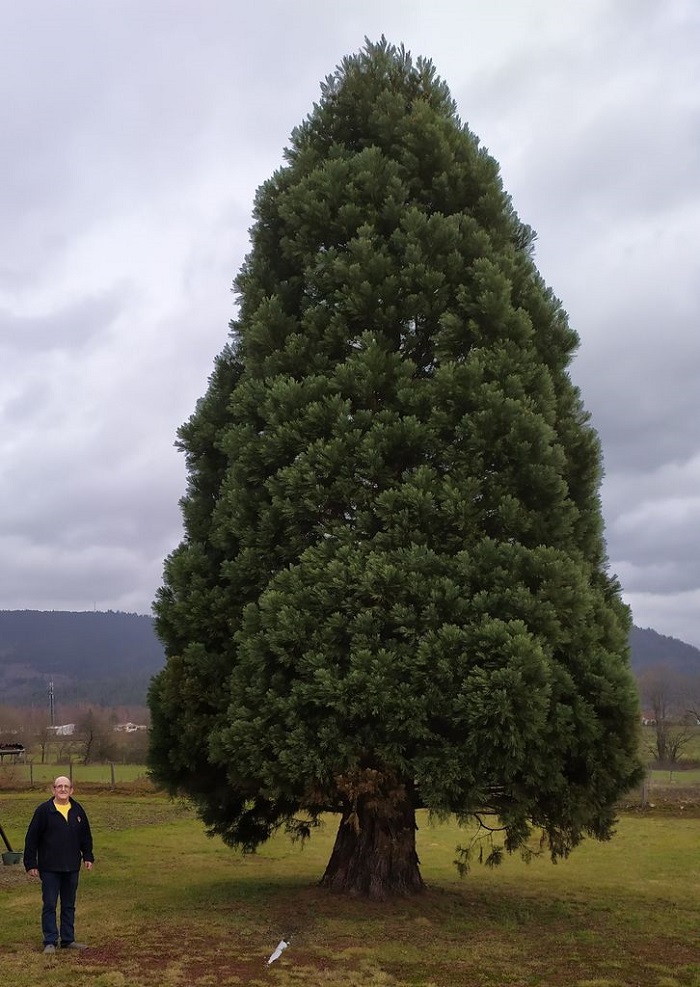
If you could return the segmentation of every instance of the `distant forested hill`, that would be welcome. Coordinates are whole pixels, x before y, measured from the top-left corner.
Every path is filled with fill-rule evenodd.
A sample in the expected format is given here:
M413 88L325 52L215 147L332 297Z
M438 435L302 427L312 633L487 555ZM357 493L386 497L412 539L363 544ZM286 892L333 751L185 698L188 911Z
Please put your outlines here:
M56 696L62 704L89 702L107 705L143 705L150 677L164 665L164 650L155 634L151 616L119 612L26 611L0 611L0 703L19 705L45 703L48 683L53 679Z
M649 628L644 629L634 626L630 638L632 665L634 671L638 674L651 667L664 666L676 674L693 677L700 675L700 649L673 637L664 636Z
M42 704L46 702L48 682L53 679L56 701L62 705L87 702L108 706L127 705L144 705L150 677L164 665L164 649L156 637L151 616L119 612L26 611L0 611L0 704L19 705ZM633 671L639 673L650 667L664 665L681 675L700 675L700 650L675 638L663 636L652 630L634 627L630 639Z

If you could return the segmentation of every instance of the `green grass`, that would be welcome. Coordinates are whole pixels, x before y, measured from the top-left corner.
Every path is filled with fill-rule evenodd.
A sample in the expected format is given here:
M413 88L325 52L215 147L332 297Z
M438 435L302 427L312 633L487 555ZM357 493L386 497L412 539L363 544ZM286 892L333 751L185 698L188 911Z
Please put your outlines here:
M27 763L11 764L7 762L0 766L0 790L5 789L27 788L31 786L48 788L55 777L60 774L71 775L77 787L82 783L91 783L106 785L111 783L112 771L110 764L74 764L48 763L42 764L35 761L31 766ZM146 776L146 766L137 764L113 764L113 770L116 784L127 784Z
M39 888L19 867L0 867L0 970L4 984L31 987L48 980L56 987L224 987L236 984L324 987L522 987L619 987L700 987L700 859L697 851L699 819L634 813L621 817L616 838L606 844L589 841L556 867L542 857L528 865L511 857L495 872L477 867L462 881L452 865L455 845L466 838L454 825L433 826L420 814L419 849L427 893L382 904L328 895L317 887L335 836L335 819L302 849L279 837L254 856L241 857L207 836L189 809L155 793L78 791L89 811L96 839L97 866L80 879L77 932L92 946L85 954L46 958L40 953ZM0 793L0 820L13 841L20 843L38 793ZM291 936L291 946L268 968L266 960L282 936Z
M676 787L700 786L700 768L694 768L690 769L656 770L651 771L652 786L665 787L669 786Z

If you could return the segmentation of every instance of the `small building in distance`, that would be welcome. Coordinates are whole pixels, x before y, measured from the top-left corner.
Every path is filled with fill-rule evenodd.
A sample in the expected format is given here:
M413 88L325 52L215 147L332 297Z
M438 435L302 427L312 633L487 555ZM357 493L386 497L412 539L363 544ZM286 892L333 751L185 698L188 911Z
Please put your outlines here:
M69 723L61 725L49 726L47 730L57 736L71 736L75 733L76 727L76 723Z

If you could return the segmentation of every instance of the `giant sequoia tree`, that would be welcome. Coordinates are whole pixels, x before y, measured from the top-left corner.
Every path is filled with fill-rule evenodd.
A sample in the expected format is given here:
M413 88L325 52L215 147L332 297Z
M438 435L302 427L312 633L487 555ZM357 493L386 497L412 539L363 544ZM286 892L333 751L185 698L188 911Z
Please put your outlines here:
M374 895L422 887L415 846L415 809L421 806L500 829L506 850L526 847L540 833L554 857L566 855L585 835L610 836L616 798L638 779L636 692L627 667L628 612L607 566L598 493L601 474L599 443L567 370L578 338L532 262L533 231L520 222L501 183L497 165L460 121L447 88L428 63L382 42L346 59L322 87L321 100L292 135L285 164L257 193L249 254L234 284L240 307L204 397L178 435L188 466L184 540L168 559L155 610L169 661L151 685L151 772L171 790L190 794L207 826L230 844L252 850L280 827L304 834L326 812L340 813L340 827L323 884Z

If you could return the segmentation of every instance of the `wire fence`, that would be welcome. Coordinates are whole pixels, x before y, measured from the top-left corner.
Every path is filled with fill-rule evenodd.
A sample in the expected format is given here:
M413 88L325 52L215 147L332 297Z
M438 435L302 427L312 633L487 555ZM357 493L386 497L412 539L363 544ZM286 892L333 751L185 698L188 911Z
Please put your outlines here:
M85 764L74 761L62 764L58 762L42 763L33 759L26 762L0 764L0 790L12 791L33 790L49 790L54 779L61 774L69 777L78 790L81 785L115 788L126 786L148 789L152 787L145 764L123 764L112 762ZM643 809L675 805L696 806L700 812L700 769L679 769L649 770L642 784L620 800L621 807Z
M48 789L55 778L60 775L68 777L77 787L81 784L95 784L114 788L119 785L137 782L147 782L147 770L145 765L108 763L86 764L71 762L65 764L55 763L38 763L34 761L0 764L0 789L29 790L40 788Z

